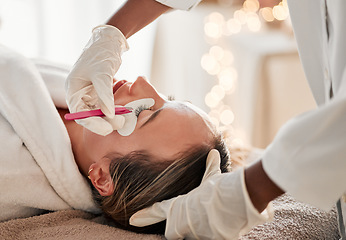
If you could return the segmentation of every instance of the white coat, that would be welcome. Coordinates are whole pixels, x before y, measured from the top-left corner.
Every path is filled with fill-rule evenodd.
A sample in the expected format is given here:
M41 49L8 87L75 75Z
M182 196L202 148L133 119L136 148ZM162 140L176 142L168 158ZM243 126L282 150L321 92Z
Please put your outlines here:
M330 210L346 190L346 50L346 13L346 0L289 0L290 14L300 56L306 76L318 106L318 108L293 119L283 126L270 146L266 149L263 159L263 166L269 177L283 189L299 200L306 202L325 210Z
M263 160L264 169L267 173L278 185L298 199L328 211L342 195L346 188L346 71L346 31L345 27L346 19L346 1L342 0L317 0L290 0L289 5L292 22L303 66L316 101L319 107L315 110L305 113L291 120L283 126L272 143L266 150Z

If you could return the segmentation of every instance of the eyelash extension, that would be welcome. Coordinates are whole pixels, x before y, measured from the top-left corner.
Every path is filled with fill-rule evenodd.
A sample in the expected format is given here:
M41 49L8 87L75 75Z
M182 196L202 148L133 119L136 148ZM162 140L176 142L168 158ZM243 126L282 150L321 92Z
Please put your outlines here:
M145 110L149 110L150 108L148 106L144 105L139 105L141 106L138 106L134 111L137 118L141 112Z
M174 101L175 100L175 96L173 95L168 95L167 99L168 97L168 101Z

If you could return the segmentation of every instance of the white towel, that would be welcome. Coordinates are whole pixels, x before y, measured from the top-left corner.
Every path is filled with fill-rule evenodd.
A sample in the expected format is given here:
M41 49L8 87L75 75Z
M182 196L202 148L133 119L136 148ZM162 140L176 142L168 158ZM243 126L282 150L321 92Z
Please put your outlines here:
M40 213L45 210L78 209L93 212L99 212L92 199L90 188L86 180L80 173L74 159L68 134L37 68L31 61L1 45L0 46L0 141L1 146L0 153L0 222L11 218L24 217Z

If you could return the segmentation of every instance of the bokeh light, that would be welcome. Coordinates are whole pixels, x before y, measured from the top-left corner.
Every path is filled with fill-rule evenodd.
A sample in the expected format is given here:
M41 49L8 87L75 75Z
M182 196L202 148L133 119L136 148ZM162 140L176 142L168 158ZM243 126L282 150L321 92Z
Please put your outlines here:
M219 99L217 95L215 95L215 93L210 92L208 93L207 94L205 98L205 102L208 107L212 108L216 107L219 103Z
M204 54L202 57L201 61L201 65L203 69L207 71L210 75L215 75L219 73L221 68L220 64L218 62L212 55L208 54Z
M234 114L230 109L226 109L224 110L223 110L220 116L220 119L221 123L225 125L229 125L233 123L234 119Z
M234 19L231 19L227 21L227 28L230 33L233 34L239 33L241 30L241 24L238 20Z
M223 69L218 75L219 83L225 90L226 91L231 91L234 86L234 84L236 80L238 75L236 70L234 68L230 67L229 68Z
M233 15L234 19L235 19L241 24L245 24L247 20L247 16L245 12L245 10L244 12L241 8L240 10L236 10Z
M220 25L221 24L225 21L224 17L221 13L217 12L211 12L213 13L209 14L208 19L208 21L213 22Z
M232 125L235 119L235 116L231 108L223 102L227 95L232 94L235 89L237 84L238 72L232 65L234 61L233 53L225 46L223 37L237 34L246 29L252 32L257 32L261 30L263 20L266 22L281 21L286 20L289 14L287 4L287 0L283 0L277 5L272 8L268 7L260 8L259 0L245 0L241 9L236 10L230 18L226 19L225 16L218 12L213 12L205 18L204 32L207 37L206 41L212 45L207 53L202 56L201 61L201 66L208 74L217 76L218 83L212 87L205 97L205 103L210 109L209 116L211 121L221 130L227 130L234 129ZM242 139L244 136L239 137L237 133L232 134L231 144L234 146L243 146L244 142ZM245 24L247 27L243 28Z
M216 95L220 102L225 96L225 91L223 87L219 85L215 85L211 90L211 94L212 93Z
M209 54L215 58L216 60L220 61L222 60L224 56L224 52L225 52L222 47L218 46L212 46L209 51Z
M231 51L227 50L226 49L223 53L223 56L220 62L221 62L221 65L226 66L226 67L232 64L234 60L234 57Z
M274 6L273 9L273 15L276 19L281 21L286 19L287 18L289 13L287 8L286 10L285 8L282 4L280 5Z
M214 38L218 38L222 36L222 28L217 23L211 22L207 22L204 27L205 34L209 37Z
M264 7L266 8L262 8L260 11L261 16L262 16L265 21L270 22L274 21L273 11L272 8L268 7Z
M261 23L257 14L252 12L251 12L247 14L247 25L250 31L257 32L259 31L261 27Z
M243 3L243 7L245 11L253 12L257 12L259 8L260 5L259 4L258 0L247 0Z

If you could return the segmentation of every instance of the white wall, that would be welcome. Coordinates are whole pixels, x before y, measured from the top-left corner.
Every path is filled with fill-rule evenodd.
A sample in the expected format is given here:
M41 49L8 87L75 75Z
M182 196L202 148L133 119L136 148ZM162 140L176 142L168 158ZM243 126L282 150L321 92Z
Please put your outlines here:
M118 8L123 4L124 0L15 0L0 0L0 43L12 48L30 58L42 58L59 63L71 65L76 61L89 38L93 27L105 23ZM134 80L139 75L150 76L153 42L156 27L153 23L129 39L129 43L131 50L124 54L122 67L116 75L117 78L122 79Z

